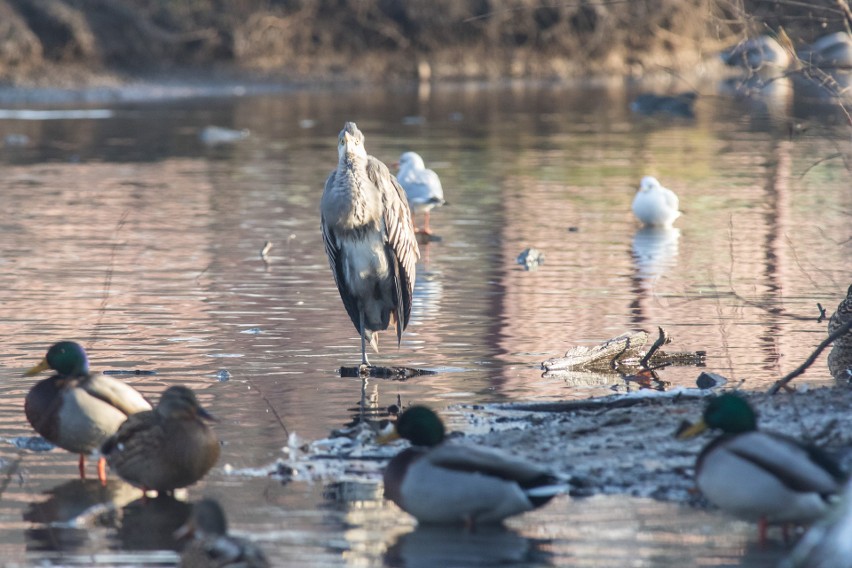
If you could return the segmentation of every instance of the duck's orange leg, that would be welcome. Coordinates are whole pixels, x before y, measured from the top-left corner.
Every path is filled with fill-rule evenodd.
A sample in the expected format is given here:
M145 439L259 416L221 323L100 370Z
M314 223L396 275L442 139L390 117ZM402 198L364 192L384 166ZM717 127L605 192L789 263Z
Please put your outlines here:
M765 547L767 542L767 536L768 522L765 517L761 517L758 522L759 544L761 547Z
M98 478L102 486L106 486L107 482L106 465L106 460L104 456L100 456L98 460L97 470L98 474Z

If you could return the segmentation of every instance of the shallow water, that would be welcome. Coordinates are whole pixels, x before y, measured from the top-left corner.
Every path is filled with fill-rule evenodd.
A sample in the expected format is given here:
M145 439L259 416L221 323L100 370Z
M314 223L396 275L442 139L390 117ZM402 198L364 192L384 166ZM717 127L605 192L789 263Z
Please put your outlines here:
M74 455L18 448L33 433L23 417L22 400L33 380L20 376L57 339L76 339L88 348L93 368L156 371L127 380L154 400L170 384L187 383L220 421L215 427L224 445L219 465L187 497L216 496L226 506L234 531L260 540L277 566L392 566L493 564L611 566L773 565L782 547L757 548L754 528L708 512L628 497L559 498L542 510L510 521L505 532L470 534L422 529L382 498L377 478L284 483L267 475L292 433L305 442L326 436L359 416L360 380L340 378L338 368L359 362L359 342L332 282L319 233L318 204L325 178L336 163L336 136L345 120L357 120L371 153L388 163L413 148L440 174L450 205L434 212L431 224L442 240L422 246L412 322L398 350L386 333L372 362L437 371L405 381L372 380L367 392L377 413L398 401L444 408L454 403L581 398L640 388L617 377L587 382L543 377L538 365L576 345L592 345L631 329L664 327L674 338L672 350L707 350L707 367L750 389L763 389L802 361L826 334L815 304L833 309L849 285L849 138L837 107L794 100L781 107L713 95L699 97L695 120L635 116L627 109L632 92L620 89L513 86L450 86L425 95L414 90L282 93L259 96L105 105L67 116L11 112L0 115L0 139L5 139L0 226L0 328L5 379L0 386L0 455L4 472L0 522L0 552L7 564L168 564L175 561L170 533L187 508L182 502L137 503L140 494L117 482L104 489L77 479ZM684 213L674 230L654 235L639 229L629 210L640 176L654 175L679 194ZM209 125L250 130L250 136L233 144L207 145L198 136ZM700 369L673 366L658 373L667 385L693 386ZM515 260L528 246L543 251L545 263L527 272ZM824 357L799 382L828 383ZM268 240L273 246L265 263L258 253Z

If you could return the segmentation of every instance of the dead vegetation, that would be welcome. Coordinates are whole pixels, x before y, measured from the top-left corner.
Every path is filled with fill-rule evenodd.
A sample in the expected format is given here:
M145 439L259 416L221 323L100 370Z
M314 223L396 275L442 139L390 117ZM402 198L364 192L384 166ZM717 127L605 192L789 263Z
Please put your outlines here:
M645 0L637 3L611 0L570 0L555 3L542 0L311 0L193 0L188 2L84 0L0 0L0 76L8 81L31 80L57 81L76 70L122 75L193 69L249 71L294 79L433 77L437 78L560 77L592 73L643 74L654 71L690 68L714 55L722 46L748 35L785 30L796 42L809 42L819 35L847 28L852 14L846 0L818 0L810 3L788 0Z

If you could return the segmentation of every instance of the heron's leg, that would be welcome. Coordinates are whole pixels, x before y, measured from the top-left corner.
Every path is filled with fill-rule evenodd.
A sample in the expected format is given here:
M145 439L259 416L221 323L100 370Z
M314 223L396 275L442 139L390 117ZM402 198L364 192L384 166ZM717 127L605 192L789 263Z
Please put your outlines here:
M361 342L362 366L369 366L370 364L367 358L366 351L365 325L364 320L364 312L362 308L359 308L359 329L361 338Z
M78 467L79 471L80 479L85 479L85 454L81 453L79 457Z

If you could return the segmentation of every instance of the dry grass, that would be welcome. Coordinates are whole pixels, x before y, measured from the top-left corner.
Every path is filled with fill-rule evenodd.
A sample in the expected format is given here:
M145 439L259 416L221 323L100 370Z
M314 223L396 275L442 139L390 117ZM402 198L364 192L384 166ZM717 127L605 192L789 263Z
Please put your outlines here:
M680 70L694 67L727 44L757 33L778 33L782 26L795 42L811 42L816 36L848 27L852 14L847 0L505 0L231 0L210 0L117 2L110 0L0 0L0 73L10 79L29 70L73 66L103 72L133 73L188 68L228 67L307 79L322 79L334 77L401 78L427 74L437 77L566 77L574 74L609 73L641 75L660 68Z

